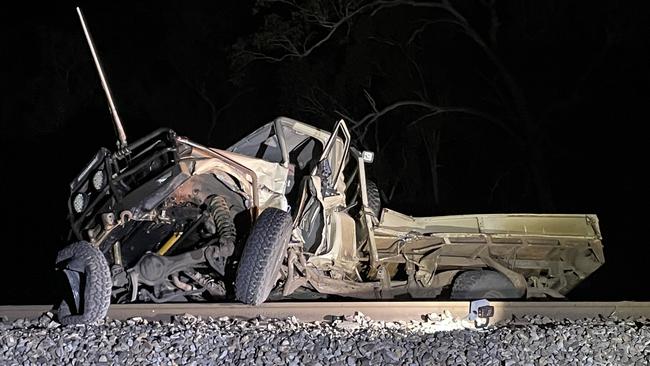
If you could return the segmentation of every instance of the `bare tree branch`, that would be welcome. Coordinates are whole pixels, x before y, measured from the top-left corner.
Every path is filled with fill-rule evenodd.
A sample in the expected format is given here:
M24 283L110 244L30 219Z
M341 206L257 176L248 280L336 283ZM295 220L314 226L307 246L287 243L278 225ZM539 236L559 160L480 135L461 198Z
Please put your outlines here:
M529 111L524 93L514 77L484 38L452 4L449 0L429 1L401 0L373 0L345 1L317 0L315 6L304 6L293 0L271 0L266 2L286 4L302 15L303 24L306 28L305 34L296 37L283 35L277 36L262 45L271 45L271 53L259 49L255 51L244 50L243 53L251 58L251 62L255 60L265 60L271 62L279 62L290 59L300 59L308 56L331 40L341 27L346 27L348 35L354 19L362 14L371 17L377 16L382 12L397 7L407 7L440 11L436 19L427 21L412 31L405 45L400 45L420 80L422 92L418 94L420 98L411 100L402 96L395 102L379 109L378 104L368 91L364 90L365 97L371 108L371 112L357 120L348 118L360 141L364 141L371 128L375 128L375 139L378 132L376 122L390 112L406 107L423 110L421 114L406 126L413 127L425 119L444 113L461 113L478 117L495 125L504 131L528 154L529 165L534 178L541 206L550 208L550 193L543 168L543 157L539 146L542 136ZM414 60L405 47L415 47L417 41L430 25L446 24L456 28L478 47L495 68L500 80L506 101L504 105L508 112L510 125L495 117L471 108L453 107L441 107L429 102L424 76L418 62ZM483 0L490 10L490 28L488 36L493 46L496 42L496 33L500 24L494 5L494 0ZM493 85L497 94L502 94L499 85ZM350 115L337 108L335 113L342 115ZM393 41L379 40L390 45L395 45Z
M283 3L291 6L301 11L307 20L321 27L329 30L321 39L308 46L304 43L302 51L298 51L296 46L289 47L285 45L283 49L289 51L280 56L273 56L260 52L255 52L246 50L241 52L242 55L249 55L251 59L247 64L256 60L262 60L272 62L281 62L287 59L297 59L306 57L331 39L336 32L343 26L347 25L350 20L358 15L367 11L376 6L375 2L363 5L351 12L347 9L345 15L336 21L327 21L324 16L320 16L304 8L299 6L294 1L278 0L269 0L269 2ZM290 52L287 48L292 49Z

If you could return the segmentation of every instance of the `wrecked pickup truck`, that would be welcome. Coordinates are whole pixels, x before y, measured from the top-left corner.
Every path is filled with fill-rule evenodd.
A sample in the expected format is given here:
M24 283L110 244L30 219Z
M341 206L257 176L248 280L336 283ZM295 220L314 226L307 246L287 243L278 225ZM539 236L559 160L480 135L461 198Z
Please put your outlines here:
M226 150L211 148L176 135L171 129L160 129L129 145L80 10L79 14L110 106L119 140L116 152L102 148L70 185L71 194L68 202L72 244L59 251L56 261L57 275L63 285L58 311L59 321L64 324L96 322L105 316L110 303L149 302L218 301L236 300L254 306L270 299L340 297L374 299L411 298L494 299L563 296L605 262L596 215L495 214L430 217L412 217L382 207L377 186L367 178L365 165L373 162L373 153L354 149L346 123L341 119L330 133L284 116L264 125Z
M250 304L259 304L268 299L336 296L373 299L404 297L432 299L444 295L453 299L544 297L562 297L604 262L597 217L589 215L490 214L416 218L380 207L376 186L366 179L365 166L373 154L353 149L345 122L339 120L332 133L281 116L226 150L212 149L175 135L171 130L161 129L128 146L128 155L101 150L72 184L69 204L72 231L77 242L60 251L56 267L64 274L73 295L59 309L59 318L73 322L91 322L104 316L110 302L216 301L233 299Z

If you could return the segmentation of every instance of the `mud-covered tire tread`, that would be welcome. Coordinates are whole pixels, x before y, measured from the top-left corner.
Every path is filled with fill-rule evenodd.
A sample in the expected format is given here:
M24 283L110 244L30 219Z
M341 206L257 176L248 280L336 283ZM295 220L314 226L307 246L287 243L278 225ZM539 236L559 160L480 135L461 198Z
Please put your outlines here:
M239 265L235 283L235 295L237 300L247 304L258 305L265 301L269 295L275 283L276 274L284 257L291 234L292 223L291 214L276 208L267 208L260 215L255 223L243 250Z
M87 324L94 323L103 319L107 314L110 303L112 284L111 273L106 259L101 251L87 242L82 241L71 244L58 252L56 264L73 257L79 257L83 258L86 269L86 280L84 292L82 296L83 306L83 313L79 314L72 314L66 302L62 301L58 310L58 322L64 325L77 324Z
M381 211L381 199L379 190L377 184L371 180L366 180L366 186L368 201L368 205L371 210L375 216L375 217L379 218Z
M460 273L456 278L453 283L451 294L451 299L467 300L487 298L488 299L502 299L519 298L523 295L504 274L491 270L471 270Z

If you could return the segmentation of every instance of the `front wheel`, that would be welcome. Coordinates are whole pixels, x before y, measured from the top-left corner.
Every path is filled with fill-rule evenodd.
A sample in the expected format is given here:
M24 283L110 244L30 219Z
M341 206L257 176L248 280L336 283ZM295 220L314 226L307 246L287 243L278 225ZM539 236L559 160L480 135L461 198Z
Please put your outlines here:
M237 300L247 304L258 305L264 302L268 297L274 285L291 236L292 224L291 214L276 208L267 208L260 215L254 225L245 245L240 261L235 283L235 295Z
M72 244L59 251L56 262L57 273L62 279L64 286L64 294L58 310L58 320L62 325L75 324L84 324L93 323L103 319L106 315L110 304L112 281L109 266L102 252L87 242L81 241Z

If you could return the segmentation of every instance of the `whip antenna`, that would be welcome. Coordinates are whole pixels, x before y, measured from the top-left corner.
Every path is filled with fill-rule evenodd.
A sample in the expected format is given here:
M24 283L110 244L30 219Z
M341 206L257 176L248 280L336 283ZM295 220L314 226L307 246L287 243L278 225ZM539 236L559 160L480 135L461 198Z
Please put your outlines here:
M85 19L80 8L78 6L76 9L79 16L86 39L92 54L97 71L109 105L109 109L113 120L115 129L118 136L118 148L122 149L126 149L127 145L126 135L115 105L113 99L111 91L107 81L93 42L91 35L86 24Z

